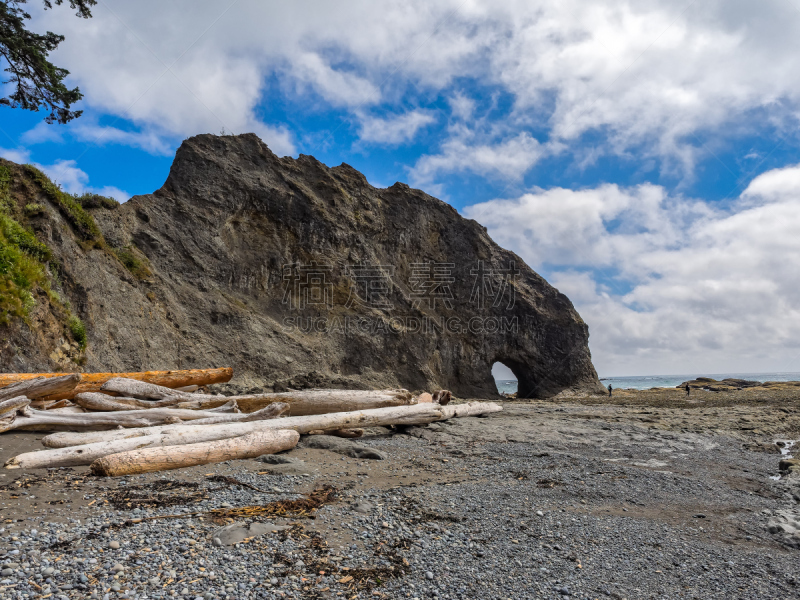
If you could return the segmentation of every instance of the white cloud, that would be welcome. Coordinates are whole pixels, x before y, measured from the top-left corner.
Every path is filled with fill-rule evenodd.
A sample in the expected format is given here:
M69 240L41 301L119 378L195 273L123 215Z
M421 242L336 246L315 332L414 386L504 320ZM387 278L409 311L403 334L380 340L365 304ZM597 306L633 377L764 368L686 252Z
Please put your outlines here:
M362 115L359 137L361 141L392 145L398 145L412 140L420 129L434 122L436 118L427 111L415 110L399 115L384 119Z
M114 198L119 202L126 202L131 196L129 193L114 186L105 186L98 188L93 188L91 191L100 195Z
M75 160L58 160L50 165L35 164L43 172L57 185L65 191L69 193L81 193L87 190L89 178L88 174L78 167Z
M800 57L793 48L800 33L800 13L789 3L732 4L719 0L697 2L582 0L512 0L499 4L488 0L427 2L412 0L282 3L159 2L154 0L131 3L108 2L97 6L93 20L67 18L67 9L36 10L34 28L62 32L68 37L56 53L55 60L69 69L86 95L85 106L130 119L149 136L183 136L222 128L235 133L259 129L277 152L294 152L292 139L281 124L264 122L257 105L283 93L314 111L316 101L356 113L367 104L398 106L408 94L423 98L448 97L454 118L469 119L476 99L451 89L455 81L479 81L485 92L499 92L512 97L512 125L544 124L552 141L573 144L586 130L603 132L602 152L623 154L637 148L637 153L668 158L674 168L690 171L697 157L695 134L733 124L720 136L754 128L748 117L758 110L774 123L795 123L800 110ZM485 154L486 140L454 141L475 144Z
M28 150L24 149L10 149L0 148L0 157L19 164L24 164L30 162L30 154Z
M535 269L548 269L550 282L571 298L591 330L590 344L597 367L605 374L651 373L800 370L800 282L796 272L800 259L800 196L800 165L765 173L754 180L732 207L724 210L690 199L669 196L661 187L649 185L625 189L611 185L578 191L560 189L536 190L515 200L496 200L469 207L464 213L486 225L495 240L515 251Z
M21 135L21 140L27 144L36 144L49 142L60 143L64 141L64 128L55 124L51 124L41 121L31 129Z
M454 136L443 143L439 154L421 156L411 171L411 179L418 185L423 185L431 182L440 174L464 172L470 172L487 177L517 180L546 154L546 148L528 133L524 132L496 143L475 143L468 137Z
M311 52L305 52L294 58L291 70L288 74L291 80L297 85L309 85L330 103L336 106L352 106L356 107L380 101L381 95L377 87L369 81L353 73L332 68L319 53Z

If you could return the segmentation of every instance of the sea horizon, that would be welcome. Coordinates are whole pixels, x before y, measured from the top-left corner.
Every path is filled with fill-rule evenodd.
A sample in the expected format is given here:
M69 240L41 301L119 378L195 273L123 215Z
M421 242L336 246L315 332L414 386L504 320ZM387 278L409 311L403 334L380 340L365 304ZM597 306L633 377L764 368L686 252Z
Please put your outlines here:
M676 387L682 383L700 377L707 377L719 380L729 378L743 379L761 381L800 381L800 372L760 372L762 373L687 374L601 377L600 381L606 386L610 385L616 389L632 389L641 390L659 387ZM517 380L504 379L495 381L499 393L511 394L517 392Z

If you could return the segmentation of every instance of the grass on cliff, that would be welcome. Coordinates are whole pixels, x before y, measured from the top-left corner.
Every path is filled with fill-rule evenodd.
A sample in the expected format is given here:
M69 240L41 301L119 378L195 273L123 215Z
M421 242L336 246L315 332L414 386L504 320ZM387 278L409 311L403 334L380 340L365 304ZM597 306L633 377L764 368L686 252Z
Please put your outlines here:
M92 194L86 194L82 196L74 196L63 191L38 169L34 165L27 164L24 168L33 180L42 190L45 194L59 209L62 214L85 242L89 242L99 248L105 248L106 244L103 236L93 217L85 210L83 202L90 204L94 201L101 205L95 198L105 198Z
M87 344L87 335L85 326L79 318L73 315L69 319L67 323L75 341L80 345L81 349L85 348Z
M0 165L0 324L7 324L15 317L25 319L35 304L33 290L37 285L49 291L49 282L42 261L50 260L51 254L49 248L37 240L34 234L15 219L15 205L10 197L11 171L4 165Z
M118 259L121 264L138 279L145 279L152 274L146 259L138 256L131 246L120 248L112 248L108 246L100 230L91 214L86 210L100 208L112 210L120 206L119 202L112 198L92 193L85 193L81 195L68 194L62 190L33 165L24 165L27 172L52 202L58 206L60 211L85 242L107 251ZM26 206L26 211L37 211L39 205L34 204Z
M7 166L0 163L0 325L6 325L16 318L27 322L31 311L36 303L34 292L38 288L44 291L57 313L63 315L66 327L81 347L86 347L86 332L82 322L71 312L51 286L51 275L47 264L55 265L51 249L39 241L27 223L27 219L44 214L46 208L37 204L28 204L22 209L11 196L12 170Z
M85 209L104 208L110 210L117 208L120 204L116 199L92 193L85 193L79 196L75 194L74 199Z
M131 274L138 279L146 279L152 275L147 259L143 257L140 258L132 246L128 246L123 248L113 248L112 250L119 260Z

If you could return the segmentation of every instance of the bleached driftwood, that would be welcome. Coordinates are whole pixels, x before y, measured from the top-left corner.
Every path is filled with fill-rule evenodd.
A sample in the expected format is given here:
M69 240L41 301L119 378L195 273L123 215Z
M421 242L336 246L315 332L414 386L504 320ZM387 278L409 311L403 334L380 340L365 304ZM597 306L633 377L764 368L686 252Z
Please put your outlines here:
M455 417L482 415L503 410L497 403L475 403L439 407L430 403L418 406L396 407L330 415L292 417L256 422L201 426L196 426L197 420L190 425L161 426L144 429L135 429L101 432L73 433L59 433L46 436L42 441L45 446L51 449L20 454L6 462L6 468L33 468L88 465L97 459L107 455L147 447L172 446L225 439L259 431L270 431L280 429L292 429L300 433L308 433L315 430L326 431L341 430L340 423L358 424L365 426L398 425L418 425Z
M71 432L56 433L43 437L42 442L46 448L63 448L85 444L126 439L163 433L175 434L184 431L204 430L209 439L222 439L261 430L278 429L292 429L302 434L315 430L330 431L334 430L393 425L418 425L455 417L474 416L494 413L502 410L501 406L492 402L472 402L444 407L430 403L419 405L395 407L319 415L289 417L253 423L242 423L196 427L196 422L185 425L173 425L111 431L83 432L79 433Z
M126 410L170 407L183 409L202 410L214 410L227 403L236 401L236 397L213 396L213 400L198 399L186 401L178 395L160 400L145 400L138 398L112 396L98 392L84 392L76 395L73 401L77 404L87 407L92 406L99 407L93 410ZM99 406L105 406L108 408L100 409ZM194 396L189 393L189 397Z
M77 446L24 453L10 459L5 464L5 468L33 468L87 465L99 458L112 454L143 448L192 444L236 437L243 434L229 434L227 430L219 431L210 425L204 427L200 426L188 429L162 430L153 434L117 440L103 441ZM247 420L259 415L258 413L252 413L241 417ZM270 410L275 411L276 405L271 405ZM275 431L274 427L263 431Z
M77 414L54 414L56 411L41 411L24 407L16 413L0 420L0 432L11 430L55 430L64 429L103 430L121 428L137 428L186 421L192 421L203 425L208 424L234 422L248 422L257 420L274 418L286 411L288 407L284 404L276 403L254 413L247 414L165 408L112 412L101 412Z
M71 392L81 381L81 373L75 373L56 377L37 377L12 383L0 389L0 400L4 400L21 396L25 396L33 400L56 394Z
M0 416L10 413L16 413L21 409L28 406L32 400L23 395L22 396L14 397L0 402Z
M114 377L105 382L100 389L104 393L149 400L162 400L172 398L184 398L188 400L191 393L178 390L148 382L124 377Z
M151 401L134 398L120 398L96 392L77 393L73 401L78 405L89 410L102 411L127 411L141 409L146 409L170 407L178 409L190 409L195 410L204 409L224 412L223 408L231 406L238 409L235 398L227 398L227 402L223 404L216 402L212 404L199 402L181 402L179 398L175 398L158 401Z
M91 465L91 470L95 475L110 476L120 476L161 471L238 459L255 458L262 455L275 453L293 448L299 440L299 433L289 430L260 431L229 439L180 445L145 448L109 455L94 461Z
M284 402L290 405L289 413L292 416L298 416L371 409L416 404L416 399L406 390L401 389L389 390L324 390L318 389L268 394L242 395L229 397L195 393L189 394L144 382L121 378L113 378L102 386L102 392L161 402L179 408L183 408L183 402L192 403L185 408L211 408L231 399L235 399L242 412L254 412L274 402ZM175 403L176 398L181 402Z
M119 377L150 382L169 388L176 388L196 385L200 386L228 382L233 374L232 368L215 368L213 369L203 369L135 372L129 373L82 373L80 384L68 391L48 394L45 399L49 400L72 399L76 393L98 391L102 385L110 379ZM77 375L70 373L8 373L0 375L0 387L39 378L54 378Z

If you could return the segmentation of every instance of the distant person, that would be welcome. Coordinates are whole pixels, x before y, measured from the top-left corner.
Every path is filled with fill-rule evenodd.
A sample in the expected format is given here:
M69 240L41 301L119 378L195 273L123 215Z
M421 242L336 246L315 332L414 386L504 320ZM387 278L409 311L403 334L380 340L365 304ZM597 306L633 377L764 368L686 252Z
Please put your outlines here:
M611 384L609 384L608 387L608 394L611 398L613 389Z
M689 385L687 383L686 388L686 394L688 398L690 394L690 389L691 389Z

